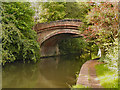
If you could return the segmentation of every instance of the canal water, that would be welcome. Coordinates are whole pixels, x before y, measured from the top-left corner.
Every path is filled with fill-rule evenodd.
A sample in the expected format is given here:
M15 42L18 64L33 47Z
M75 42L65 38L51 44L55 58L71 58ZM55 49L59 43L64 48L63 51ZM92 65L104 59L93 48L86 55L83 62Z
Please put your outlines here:
M80 69L82 65L83 64L84 64L86 60L89 60L89 55L82 55L84 56L76 55L64 55L66 56L62 56L54 57L45 58L39 59L41 60L34 64L32 63L25 63L25 64L18 62L5 65L2 70L2 87L5 88L68 88L73 85L75 85L76 81L76 74L79 73Z

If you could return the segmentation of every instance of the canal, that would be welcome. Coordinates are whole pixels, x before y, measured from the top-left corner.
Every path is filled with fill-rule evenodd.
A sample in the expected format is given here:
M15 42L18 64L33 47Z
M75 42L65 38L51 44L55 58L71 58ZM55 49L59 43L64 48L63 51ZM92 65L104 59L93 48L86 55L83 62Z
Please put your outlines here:
M55 57L43 58L41 60L34 64L32 63L25 63L25 64L18 62L13 63L9 64L7 64L3 67L2 72L2 87L5 88L69 88L73 85L75 85L76 81L76 74L79 73L80 69L82 65L83 64L84 64L86 60L89 60L89 55L67 55L63 56L59 56Z

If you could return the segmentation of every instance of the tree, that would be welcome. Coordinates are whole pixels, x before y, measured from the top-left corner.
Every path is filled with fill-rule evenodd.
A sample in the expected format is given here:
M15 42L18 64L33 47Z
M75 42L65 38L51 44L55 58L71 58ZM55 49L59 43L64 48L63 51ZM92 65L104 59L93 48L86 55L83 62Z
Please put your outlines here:
M90 3L80 2L44 2L46 3L41 3L41 10L38 10L41 12L40 17L42 18L40 18L41 20L39 21L43 22L47 22L59 20L64 19L80 19L84 21L85 17L90 9L92 7L88 4Z
M118 16L117 11L118 13L118 8L116 3L105 2L103 3L99 3L101 4L97 5L92 9L91 10L88 14L89 15L85 18L89 19L86 21L88 21L89 27L84 30L83 33L85 35L83 35L88 41L92 40L92 41L103 45L108 43L111 44L113 43L118 36Z
M42 3L42 5L41 9L42 7L40 16L41 18L40 17L41 20L39 21L43 22L47 22L59 20L64 19L65 14L66 16L65 11L65 2L44 2L46 3Z
M65 14L66 12L65 18L72 19L79 19L84 22L85 21L85 17L90 9L92 7L88 4L90 3L82 2L66 2L65 7L66 7L65 10Z
M33 24L34 26L34 22L33 15L34 17L34 12L30 6L30 3L26 2L8 2L10 3L3 2L2 5L2 37L2 62L3 64L19 60L26 62L27 62L31 61L36 62L38 58L39 59L40 56L39 55L40 48L38 43L37 42L36 32L32 30Z

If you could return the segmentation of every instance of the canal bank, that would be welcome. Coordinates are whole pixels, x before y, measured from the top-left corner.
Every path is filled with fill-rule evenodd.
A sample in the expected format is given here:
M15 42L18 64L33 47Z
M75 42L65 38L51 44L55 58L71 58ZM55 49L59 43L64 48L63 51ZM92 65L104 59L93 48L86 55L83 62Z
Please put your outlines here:
M100 82L97 77L96 74L95 65L100 64L102 63L97 61L99 60L95 59L94 60L90 60L85 62L82 66L80 70L80 71L77 81L76 85L82 85L86 87L95 88L103 88L100 84Z

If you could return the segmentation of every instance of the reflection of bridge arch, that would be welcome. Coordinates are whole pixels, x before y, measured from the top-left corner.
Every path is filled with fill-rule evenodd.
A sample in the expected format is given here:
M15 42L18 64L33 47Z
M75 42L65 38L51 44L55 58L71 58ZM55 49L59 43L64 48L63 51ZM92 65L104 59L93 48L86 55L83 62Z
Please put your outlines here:
M38 41L40 45L41 49L41 52L42 56L49 56L59 54L59 51L57 45L58 41L65 38L72 37L76 37L80 36L80 33L79 28L82 24L83 23L79 20L70 20L66 19L68 20L61 20L48 23L40 23L35 25L33 29L37 32L38 36Z

